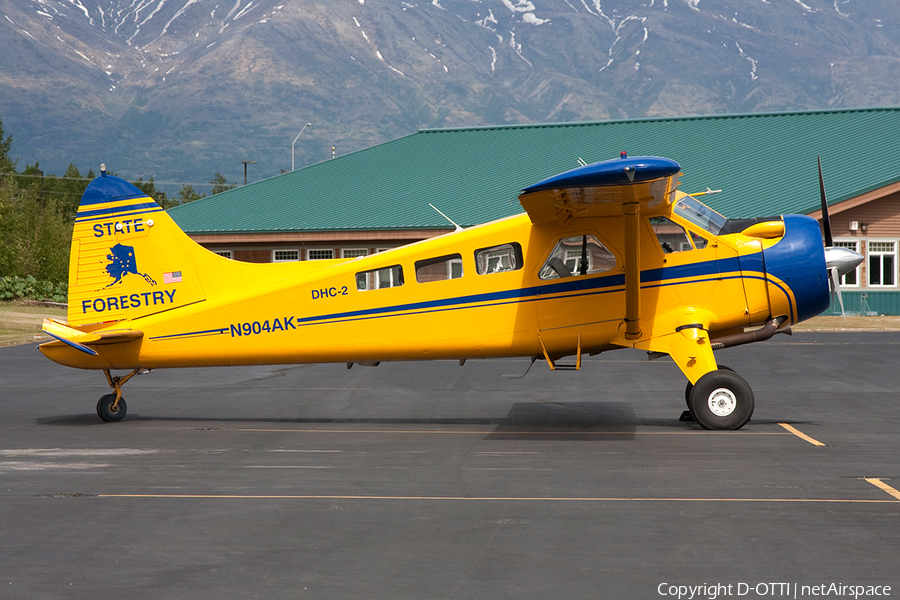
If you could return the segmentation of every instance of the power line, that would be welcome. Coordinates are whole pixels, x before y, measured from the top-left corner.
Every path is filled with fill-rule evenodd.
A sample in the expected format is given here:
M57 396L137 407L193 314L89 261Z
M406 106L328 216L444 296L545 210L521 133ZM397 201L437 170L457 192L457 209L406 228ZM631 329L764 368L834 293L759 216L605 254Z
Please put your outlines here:
M44 176L37 174L22 174L9 171L9 175L17 177L25 177L62 180L79 181L93 181L94 178L84 177L70 177L50 175ZM170 181L152 180L153 184L174 185L209 186L217 185L215 182L204 182L200 183L192 182L182 182ZM150 180L144 180L142 178L128 180L133 182L150 183Z

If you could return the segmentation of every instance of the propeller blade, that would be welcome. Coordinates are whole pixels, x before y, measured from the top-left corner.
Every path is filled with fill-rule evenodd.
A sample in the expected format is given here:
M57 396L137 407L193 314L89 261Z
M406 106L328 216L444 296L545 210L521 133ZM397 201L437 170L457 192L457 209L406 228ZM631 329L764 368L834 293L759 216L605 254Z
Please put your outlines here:
M829 269L831 286L833 295L836 293L841 310L841 316L846 320L840 285L840 276L841 276L837 267Z
M834 245L829 214L828 213L828 209L823 177L820 157L817 154L818 172L820 193L825 246L830 247Z

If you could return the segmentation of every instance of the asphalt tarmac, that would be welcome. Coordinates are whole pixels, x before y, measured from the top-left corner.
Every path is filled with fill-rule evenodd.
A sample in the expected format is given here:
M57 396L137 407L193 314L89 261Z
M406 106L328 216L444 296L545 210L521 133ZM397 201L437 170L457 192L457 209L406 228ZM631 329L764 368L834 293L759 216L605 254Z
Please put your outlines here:
M684 408L684 378L669 359L649 362L641 351L617 351L584 360L582 372L552 372L539 361L523 379L528 360L381 364L378 368L338 365L162 370L135 378L124 387L129 413L121 423L101 423L93 407L108 390L103 375L53 365L31 345L0 349L0 599L128 599L365 598L419 599L582 598L880 598L900 595L900 333L799 333L717 353L718 359L743 375L754 389L757 411L740 432L709 432L677 419Z

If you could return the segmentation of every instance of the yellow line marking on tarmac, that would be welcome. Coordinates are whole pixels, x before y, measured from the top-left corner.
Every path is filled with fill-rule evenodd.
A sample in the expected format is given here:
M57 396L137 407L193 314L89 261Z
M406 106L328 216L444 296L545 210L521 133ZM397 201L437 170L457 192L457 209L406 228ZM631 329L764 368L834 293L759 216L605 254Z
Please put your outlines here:
M605 431L586 430L582 431L566 431L502 430L405 430L389 429L385 430L365 429L281 429L259 428L242 428L237 431L248 432L284 432L307 433L360 433L383 434L423 434L482 435L486 434L505 435L570 435L574 436L593 435L701 435L706 436L718 434L741 436L774 435L788 435L781 432L745 432L723 431Z
M875 504L894 503L894 500L789 498L688 498L674 497L670 498L658 497L475 497L453 496L398 496L376 495L239 495L219 494L97 494L96 498L123 499L247 499L256 500L277 499L300 500L370 500L393 501L483 501L506 502L704 502L751 503L832 503Z
M777 423L782 427L791 433L812 444L813 445L823 447L825 446L825 444L803 433L797 429L790 425L786 423Z
M881 479L877 478L865 478L865 482L866 481L877 487L881 489L898 500L900 500L900 491L885 483Z
M289 465L285 466L275 465L249 465L244 468L265 469L332 469L332 466L307 466Z

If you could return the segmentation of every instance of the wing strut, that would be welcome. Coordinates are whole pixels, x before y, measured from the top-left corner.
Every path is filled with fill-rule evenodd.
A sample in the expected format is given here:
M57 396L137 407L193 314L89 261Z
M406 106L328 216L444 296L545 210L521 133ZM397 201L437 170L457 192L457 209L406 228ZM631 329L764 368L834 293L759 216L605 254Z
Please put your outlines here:
M624 215L625 265L625 315L626 329L625 338L631 340L641 338L640 261L640 242L641 204L639 198L633 198L630 202L623 203L622 207Z

